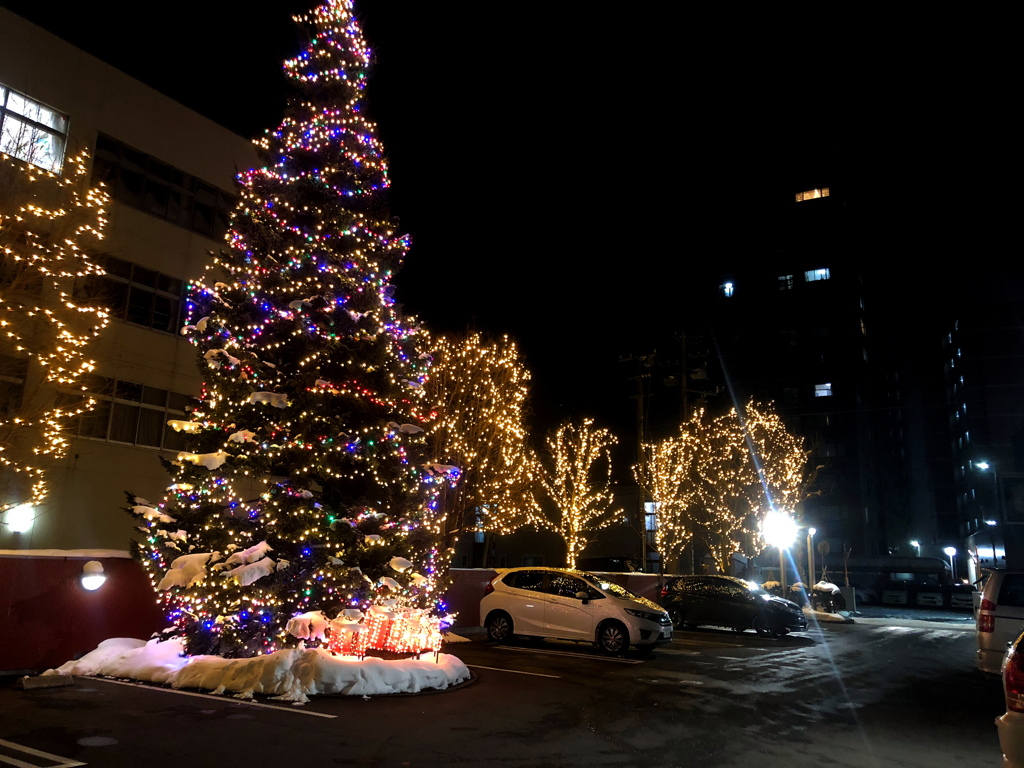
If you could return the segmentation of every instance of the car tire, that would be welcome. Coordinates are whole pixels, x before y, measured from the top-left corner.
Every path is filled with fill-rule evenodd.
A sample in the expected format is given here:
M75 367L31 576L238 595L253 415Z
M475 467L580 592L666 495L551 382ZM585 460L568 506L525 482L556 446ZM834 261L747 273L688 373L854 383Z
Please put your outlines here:
M512 640L514 626L511 617L506 613L502 611L496 611L488 616L486 624L487 635L490 640L500 643L506 643Z
M608 621L598 627L596 638L596 644L604 653L614 655L624 652L629 647L629 636L625 626L617 621Z
M687 627L692 626L685 623L685 613L678 606L672 606L667 609L668 615L675 629L681 629L685 626Z
M763 615L757 615L753 621L753 628L759 636L778 637L778 632L769 620L768 618Z

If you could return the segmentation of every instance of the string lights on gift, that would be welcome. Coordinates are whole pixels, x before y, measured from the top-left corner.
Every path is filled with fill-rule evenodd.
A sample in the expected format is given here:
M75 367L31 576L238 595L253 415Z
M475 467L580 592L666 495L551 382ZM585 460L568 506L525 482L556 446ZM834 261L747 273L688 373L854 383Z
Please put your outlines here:
M435 650L435 635L413 632L411 618L408 630L335 626L337 633L295 634L295 616L322 616L329 622L351 610L375 617L381 604L394 616L427 616L435 608L448 555L437 539L438 496L458 472L431 470L423 438L433 416L424 395L429 366L427 333L397 310L391 282L411 243L387 214L388 171L375 125L363 113L362 100L370 54L348 0L332 0L295 20L308 36L307 49L284 66L302 96L294 99L280 125L256 141L262 164L239 175L240 194L222 253L214 256L202 280L190 284L184 335L196 345L205 387L188 421L171 424L185 434L188 448L171 465L172 481L162 501L154 507L132 497L132 510L144 535L138 551L188 652L248 656L306 643L349 642L355 648Z

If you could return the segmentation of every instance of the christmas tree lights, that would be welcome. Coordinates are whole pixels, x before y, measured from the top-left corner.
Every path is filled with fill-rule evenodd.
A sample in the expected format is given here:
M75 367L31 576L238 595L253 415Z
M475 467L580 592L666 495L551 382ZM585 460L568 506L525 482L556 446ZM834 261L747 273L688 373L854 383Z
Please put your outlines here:
M677 558L692 540L697 540L713 556L723 572L728 572L733 552L754 556L766 546L760 530L763 517L774 509L792 510L805 496L809 480L806 473L808 452L803 449L803 439L790 434L772 406L749 402L741 415L734 409L716 417L699 407L676 435L659 442L643 446L643 460L633 468L638 481L656 504L656 541L663 558Z
M73 420L90 410L95 403L86 393L85 378L95 367L86 349L108 324L108 315L100 303L83 298L82 286L87 277L103 274L103 269L91 260L90 253L103 238L109 197L102 187L88 187L88 155L84 152L68 160L62 176L0 153L0 363L5 379L0 388L0 512L23 505L38 506L48 495L47 469L66 453L69 445L68 430Z
M187 420L171 424L187 434L188 447L172 465L173 481L158 506L133 497L129 500L143 536L137 550L189 652L246 657L302 642L342 643L346 610L375 615L379 606L402 618L437 607L437 581L446 561L437 539L437 495L452 481L452 472L426 461L423 433L431 417L423 402L429 362L425 334L394 305L391 281L409 246L408 236L398 234L386 207L387 167L374 124L364 116L362 100L370 54L348 0L334 0L294 19L308 35L309 46L284 68L303 97L292 101L281 125L256 142L265 165L240 174L240 200L231 220L227 251L215 257L203 280L190 286L189 318L183 332L198 347L197 360L205 379L201 401ZM435 649L435 634L388 630L362 633L359 649L410 650L412 637ZM325 634L304 637L298 617L320 615L327 622Z
M578 556L593 539L596 532L622 520L621 510L613 509L613 498L611 490L611 448L618 441L607 429L595 428L591 419L584 419L579 425L563 424L547 441L550 464L546 466L541 462L539 475L541 494L553 503L554 511L549 511L541 498L537 500L538 524L559 534L567 544L567 567L575 569Z

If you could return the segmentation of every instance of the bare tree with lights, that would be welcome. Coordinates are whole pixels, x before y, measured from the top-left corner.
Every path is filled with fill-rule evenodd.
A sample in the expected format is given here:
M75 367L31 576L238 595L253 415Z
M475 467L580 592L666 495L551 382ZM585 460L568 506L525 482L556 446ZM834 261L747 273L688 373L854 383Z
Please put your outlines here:
M580 424L564 423L547 440L547 460L539 463L539 486L536 499L538 513L537 524L555 532L564 540L567 550L567 568L575 568L580 555L599 531L622 520L622 510L615 508L611 485L611 449L618 441L607 429L594 427L593 419L584 419Z
M396 308L391 282L410 244L391 220L385 195L390 179L375 124L365 116L363 99L370 54L349 0L333 0L295 19L309 45L284 67L297 92L280 125L257 142L262 165L239 175L240 196L227 237L229 249L215 257L203 281L190 285L188 323L182 331L198 348L197 359L205 380L200 402L188 420L171 424L188 434L188 446L171 468L174 480L157 506L131 496L131 510L143 534L136 549L189 652L244 657L326 640L316 628L365 617L384 617L369 646L389 651L410 650L388 624L406 616L419 627L438 604L437 581L445 559L438 545L437 501L431 490L448 482L448 470L427 461L423 436L431 418L423 397L429 359L425 334ZM350 635L339 626L331 642Z
M761 521L773 509L792 509L805 497L809 479L806 470L808 452L803 447L803 439L790 434L772 406L750 401L741 415L735 408L716 417L701 407L681 427L677 435L644 447L644 459L634 468L638 480L656 503L658 548L664 558L677 557L689 542L699 542L714 559L721 571L728 572L733 553L754 556L766 546L761 533Z
M500 534L507 534L533 521L529 495L533 480L534 459L528 445L525 418L530 376L515 342L507 337L488 339L476 332L438 337L431 346L433 358L426 387L429 402L435 415L426 439L429 459L458 475L458 481L446 485L439 493L439 519L446 547L450 549L461 534L479 530Z
M82 153L65 161L63 175L0 153L0 357L0 512L21 506L28 508L42 504L49 492L48 468L68 451L70 425L96 403L86 393L85 377L95 368L87 347L109 323L103 305L82 295L85 278L104 273L88 254L102 239L109 199L103 188L88 186L88 154Z

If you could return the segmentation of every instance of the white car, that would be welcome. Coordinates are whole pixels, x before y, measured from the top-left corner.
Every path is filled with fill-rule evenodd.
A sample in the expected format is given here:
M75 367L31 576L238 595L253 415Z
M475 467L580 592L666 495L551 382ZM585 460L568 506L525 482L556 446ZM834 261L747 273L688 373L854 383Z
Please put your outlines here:
M504 570L487 585L480 607L480 619L491 640L505 642L518 635L536 638L554 638L592 642L608 654L620 653L631 645L645 651L673 639L673 628L667 612L655 603L590 573L564 569L525 567Z
M1024 571L993 570L988 572L988 576L983 587L977 615L977 667L984 672L999 675L1007 646L1016 639L1024 627Z
M1000 743L1003 754L1003 768L1024 768L1024 634L1020 634L1006 653L1002 666L1003 686L1007 709L1006 713L996 720Z

